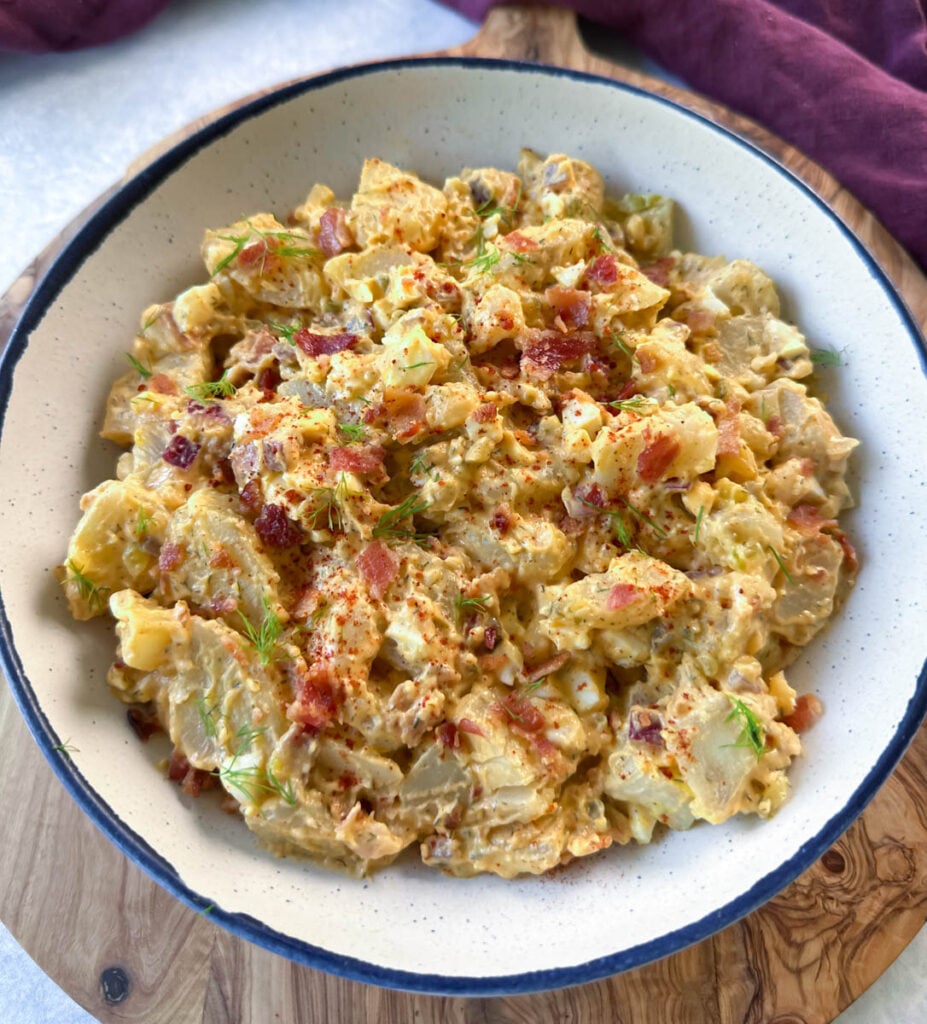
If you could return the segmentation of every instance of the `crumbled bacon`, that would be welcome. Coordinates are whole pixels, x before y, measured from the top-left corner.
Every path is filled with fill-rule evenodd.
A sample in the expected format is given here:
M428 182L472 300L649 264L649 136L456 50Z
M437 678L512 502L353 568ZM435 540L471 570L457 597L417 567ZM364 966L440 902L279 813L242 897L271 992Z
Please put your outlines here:
M177 433L172 438L162 453L162 459L169 464L180 469L187 469L192 464L200 450L201 446L181 434Z
M519 253L524 253L539 249L539 243L516 230L509 233L502 238L502 241L505 245L509 249Z
M492 527L501 535L505 535L511 527L511 519L507 506L500 506L494 513L491 520Z
M613 586L609 592L606 602L606 608L610 611L616 611L621 610L631 605L637 601L641 595L641 591L633 585L622 583L618 583Z
M344 209L337 207L329 207L320 216L318 242L323 254L330 258L338 255L353 245L355 240L347 224L347 214Z
M391 583L397 576L400 564L400 560L387 545L378 540L372 540L358 556L356 563L362 577L367 584L371 594L377 600L382 599Z
M329 335L311 332L306 328L301 328L293 337L294 343L309 356L316 358L322 355L331 355L352 348L358 340L358 336L352 333L344 332Z
M792 508L788 516L788 521L804 533L814 533L824 529L836 527L836 520L825 517L821 514L819 507L809 504L800 504Z
M635 351L638 364L642 373L647 374L652 373L659 368L659 360L651 353L642 347Z
M147 383L147 389L160 394L169 395L176 395L178 391L175 381L167 375L159 373L152 376Z
M496 627L491 624L484 629L483 643L487 650L493 651L498 641L498 635Z
M726 404L725 412L721 416L717 423L719 434L718 433L717 455L739 455L741 430L739 417L740 403L735 399L731 399Z
M170 780L180 782L182 791L187 795L198 798L202 791L213 788L215 780L211 773L191 766L186 756L175 747L171 755L168 770L168 776Z
M396 440L402 442L412 439L424 429L426 417L426 406L424 398L421 394L403 389L388 388L384 393L383 406L385 416Z
M296 687L296 698L287 708L287 718L313 731L318 731L326 727L337 715L341 700L341 696L327 666L319 666L313 665L298 681Z
M562 320L564 324L570 327L584 327L590 322L591 306L591 296L589 292L560 286L552 286L547 289L545 294L548 301Z
M170 542L165 542L162 546L159 555L158 565L161 572L171 572L180 566L186 557L186 553L184 545L177 544Z
M806 694L798 697L793 711L781 720L796 732L801 733L808 731L823 714L823 707L820 700L812 694Z
M571 659L571 652L567 651L561 651L555 656L543 663L533 668L526 668L524 672L524 677L527 683L533 683L557 671L565 665Z
M640 268L642 273L650 280L654 283L664 288L669 287L669 274L676 262L674 257L670 256L666 256L657 260L652 264Z
M135 734L142 742L146 742L153 735L164 731L155 712L139 708L129 708L126 713L128 722Z
M593 334L564 334L554 331L534 331L523 348L524 360L537 378L547 379L562 368L564 363L578 360L595 348L598 342Z
M464 717L457 723L459 731L466 734L475 735L485 738L485 733L480 726L468 718Z
M498 705L511 730L520 734L533 743L542 755L551 754L555 749L554 745L543 734L549 725L544 716L534 703L528 698L514 692L507 695Z
M451 748L458 746L457 726L452 722L446 722L437 728L436 732L436 736L438 740L443 746Z
M284 548L293 546L300 543L303 537L302 529L288 517L283 506L271 503L263 504L259 514L254 522L255 529L264 545L273 548Z
M213 568L233 568L236 563L225 547L217 546L214 550L208 561L209 566Z
M252 479L242 486L240 491L239 498L242 505L247 511L256 512L262 503L262 491L261 484L259 479Z
M637 472L642 481L646 483L655 483L661 479L681 450L679 442L671 435L665 434L659 436L647 445L640 453L637 460Z
M471 414L471 417L474 421L482 423L488 422L496 418L497 414L497 406L492 402L486 402L477 406Z
M616 282L618 278L618 265L616 257L612 254L603 254L596 257L585 273L588 282L593 283L601 287L606 288Z
M336 471L345 471L365 475L376 473L382 469L386 455L385 449L377 445L336 447L329 451L329 466Z
M279 370L279 364L274 360L271 364L260 370L255 380L255 385L263 391L265 400L271 400L275 395L276 389L279 385L281 381L281 376Z
M625 401L637 394L638 386L638 382L633 378L629 378L624 384L618 393L615 400L620 402Z

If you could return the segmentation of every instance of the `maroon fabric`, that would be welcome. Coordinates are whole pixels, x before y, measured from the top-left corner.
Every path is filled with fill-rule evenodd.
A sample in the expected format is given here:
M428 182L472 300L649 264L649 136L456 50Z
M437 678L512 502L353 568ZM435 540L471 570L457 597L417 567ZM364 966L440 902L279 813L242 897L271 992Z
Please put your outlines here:
M166 6L169 0L0 0L0 51L25 51L38 52L71 50L110 42L141 27Z
M630 41L697 90L756 120L828 169L887 226L927 271L927 22L923 0L551 0L623 33ZM497 0L444 0L464 14L481 20Z

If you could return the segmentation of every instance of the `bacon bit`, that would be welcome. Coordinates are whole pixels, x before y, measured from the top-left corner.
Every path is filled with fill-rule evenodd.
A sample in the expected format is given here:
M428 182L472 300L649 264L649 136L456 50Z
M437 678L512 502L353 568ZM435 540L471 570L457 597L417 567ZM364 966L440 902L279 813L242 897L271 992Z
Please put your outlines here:
M457 725L460 732L467 734L485 737L485 733L480 726L468 718L465 717L460 719Z
M586 510L590 504L598 508L606 508L607 500L605 495L597 483L579 485L575 488L573 494L584 506ZM592 510L586 511L584 510L579 513L580 516L587 517L595 514Z
M212 613L214 617L220 617L231 614L238 609L238 600L228 595L212 597L207 606L207 610Z
M275 548L284 548L293 546L300 543L303 537L302 529L288 517L284 507L276 504L269 503L264 505L254 523L255 530L263 543L268 547Z
M201 446L179 433L174 435L162 453L162 459L167 463L180 469L187 469L192 464L200 450Z
M649 374L653 372L659 368L659 360L651 353L644 349L637 349L635 353L637 361L642 373Z
M151 377L147 383L147 390L166 395L175 395L179 393L176 384L173 379L166 375L160 373Z
M353 245L355 240L351 231L347 224L347 214L344 209L337 207L329 207L321 215L319 225L319 246L326 257L330 258L338 255Z
M497 414L497 407L492 401L478 405L470 415L473 420L480 423L488 422L496 418Z
M389 388L384 393L385 414L396 440L402 442L412 439L424 429L426 417L426 406L424 398L421 394L402 389Z
M375 473L382 469L386 454L385 449L376 445L364 446L359 445L348 447L335 447L329 451L329 467L336 471L345 471L365 475Z
M165 542L162 546L160 551L158 560L159 570L163 573L171 572L180 566L185 558L186 554L184 545L176 544L169 542Z
M610 611L618 611L630 606L634 603L642 596L640 590L632 585L623 583L620 583L613 586L610 591L606 600L606 608Z
M457 726L452 722L446 722L437 728L436 735L439 742L445 747L454 748L458 746L458 733Z
M573 327L584 327L589 323L591 308L591 296L589 292L576 289L557 286L551 286L546 291L545 296L565 325Z
M209 560L209 566L213 568L234 568L236 564L229 553L226 548L220 546L215 549Z
M302 725L307 729L317 732L324 728L336 717L342 697L331 677L328 666L312 666L297 683L297 697L287 708L287 718Z
M306 328L301 328L293 337L294 343L309 356L316 358L322 355L331 355L351 348L358 342L358 336L352 333L344 332L330 335L311 332Z
M797 697L794 710L788 715L783 717L782 721L797 733L803 733L809 730L823 715L823 707L821 701L815 696L811 694L807 694Z
M781 438L784 434L783 424L781 419L778 415L774 415L767 420L765 424L766 430L777 438Z
M262 503L262 489L259 479L252 479L241 488L239 496L240 502L245 509L254 512L259 508Z
M168 776L171 781L180 782L182 791L188 796L197 797L205 790L213 788L215 780L211 773L192 767L186 757L176 747L172 752L168 769Z
M685 311L685 316L684 321L694 334L705 334L714 327L715 319L715 315L706 309L693 307ZM716 362L720 360L721 356L720 350L718 351L717 358L711 361Z
M735 456L739 454L740 448L740 422L739 418L740 404L736 399L729 399L724 412L717 423L719 434L717 448L717 454Z
M565 665L571 658L571 652L567 651L562 651L547 661L531 669L526 669L523 674L526 682L530 684L539 680L557 671Z
M490 625L484 628L483 643L487 650L493 651L498 641L498 635L496 627L492 625Z
M816 467L814 462L812 459L805 457L800 460L799 465L799 470L804 478L810 478L814 476L816 471Z
M676 261L674 257L670 256L666 256L659 259L652 264L640 268L642 273L650 280L654 283L664 288L669 288L669 273L674 266Z
M155 713L151 711L138 708L129 708L126 713L128 722L137 737L143 742L147 742L151 736L164 731Z
M598 340L591 334L564 335L557 332L549 332L535 331L529 338L523 350L523 357L538 378L547 379L560 369L564 363L581 359L585 355L595 349Z
M523 253L537 250L539 246L538 242L529 238L517 230L511 232L504 236L501 240L507 248L520 253Z
M622 387L618 393L615 401L625 401L634 396L638 393L638 382L633 378L629 378Z
M353 773L346 771L339 776L337 782L339 789L345 791L356 787L360 785L361 779Z
M543 734L548 724L544 716L531 700L514 692L509 694L497 705L512 731L520 734L530 741L544 757L552 753L557 749Z
M275 360L273 364L261 370L258 374L255 381L256 386L263 391L265 400L269 400L275 397L275 392L281 381L281 376L279 370L279 366Z
M481 668L484 672L496 672L502 670L509 664L509 660L506 654L500 652L481 656L479 660Z
M491 522L492 527L501 535L505 535L511 527L511 520L508 506L502 504L495 512L492 517Z
M366 582L372 596L378 600L382 599L392 582L397 576L400 565L400 560L386 544L379 540L372 540L357 557L356 563L362 577Z
M801 504L794 507L788 515L788 521L804 533L814 533L827 528L833 528L837 526L836 520L824 517L817 506L809 504Z
M681 450L679 442L672 435L665 434L659 436L642 450L637 459L637 472L640 478L646 483L655 483L661 479Z
M618 278L618 265L616 257L612 254L602 254L595 259L586 271L586 278L588 282L593 283L605 289L616 282Z

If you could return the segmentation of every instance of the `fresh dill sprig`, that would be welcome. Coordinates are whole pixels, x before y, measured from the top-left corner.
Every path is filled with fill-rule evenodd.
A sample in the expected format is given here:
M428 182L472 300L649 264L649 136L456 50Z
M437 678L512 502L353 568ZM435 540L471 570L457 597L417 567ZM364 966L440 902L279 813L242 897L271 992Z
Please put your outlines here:
M219 709L219 705L215 705L211 708L207 708L204 697L200 695L195 698L195 703L205 735L210 738L215 738L217 735L217 725L213 716Z
M617 347L628 359L633 361L635 358L635 353L626 343L613 329L606 333L606 340Z
M348 439L349 444L358 443L364 440L366 436L365 428L362 425L349 423L345 424L338 423L337 426L338 431L344 434Z
M153 375L153 371L142 364L133 354L126 352L126 357L138 374L144 379L150 379Z
M525 696L530 696L544 684L547 680L547 674L529 684L523 688L522 693Z
M71 744L69 740L64 741L64 742L54 745L53 749L61 754L66 760L71 761L71 754L80 752L79 748Z
M230 764L219 769L217 774L227 786L237 789L254 803L261 794L279 795L292 807L296 802L296 794L291 780L285 784L268 768L263 768L257 765L249 765L239 768L235 767L235 757Z
M758 759L762 755L765 749L765 733L755 713L740 699L728 693L726 695L732 704L732 709L724 721L739 720L742 726L741 734L734 746L739 747L747 747L753 750Z
M268 322L268 326L282 339L291 345L295 345L294 338L301 328L301 324L285 324L274 322Z
M794 585L795 583L794 579L786 566L782 557L778 551L770 545L768 549L775 559L779 567L789 584Z
M69 559L66 563L69 573L67 581L75 584L80 597L92 611L97 610L103 610L106 604L106 595L110 588L99 585L88 576L74 561Z
M345 528L344 505L347 495L346 481L343 473L340 473L338 484L334 487L322 487L313 489L309 495L313 503L313 508L305 514L311 523L311 528L315 530L326 529L332 532L343 532Z
M489 595L476 598L464 598L463 593L458 593L454 603L456 618L459 623L463 617L466 610L471 609L479 613L485 613L487 610L485 606L491 599Z
M217 381L205 382L185 387L185 393L196 400L204 401L221 397L230 397L236 395L237 387L228 379L228 370Z
M621 499L622 503L629 512L646 525L650 527L659 537L664 538L668 536L667 531L654 521L654 520L638 509L625 499Z
M404 538L411 539L417 542L426 536L401 525L405 521L424 511L429 507L429 503L413 492L409 495L398 505L382 514L373 528L372 535L376 537Z
M624 411L629 409L633 411L648 406L652 400L642 395L636 395L627 399L610 401L607 405L620 411Z
M412 364L402 366L401 369L406 371L418 368L429 365L433 365L434 361L426 360L427 361L422 361Z
M621 512L604 508L580 497L579 501L583 504L608 518L619 542L622 546L628 548L632 547L632 538L626 522Z
M249 242L261 240L265 243L265 256L269 253L286 258L321 255L321 250L307 246L279 245L267 246L267 239L305 241L305 236L289 231L263 231L253 226L250 221L246 221L250 230L248 234L237 236L217 236L220 240L233 243L233 249L218 263L213 271L213 277L238 258ZM263 273L263 259L261 270Z
M237 612L242 621L245 635L255 649L262 665L268 665L271 661L280 659L280 653L277 648L283 631L283 624L277 614L270 606L266 596L263 600L264 612L261 622L257 625L253 624L241 611Z

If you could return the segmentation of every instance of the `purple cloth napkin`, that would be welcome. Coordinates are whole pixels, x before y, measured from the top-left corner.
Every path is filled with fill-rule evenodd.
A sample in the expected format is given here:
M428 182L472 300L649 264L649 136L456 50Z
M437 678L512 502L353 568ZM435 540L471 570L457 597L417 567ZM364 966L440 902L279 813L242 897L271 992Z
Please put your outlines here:
M864 203L927 270L927 31L924 0L550 0L616 30L695 89L754 119L824 166ZM443 0L466 15L480 21L497 0Z
M141 27L167 5L170 0L0 0L0 50L41 52L71 50L110 42Z

